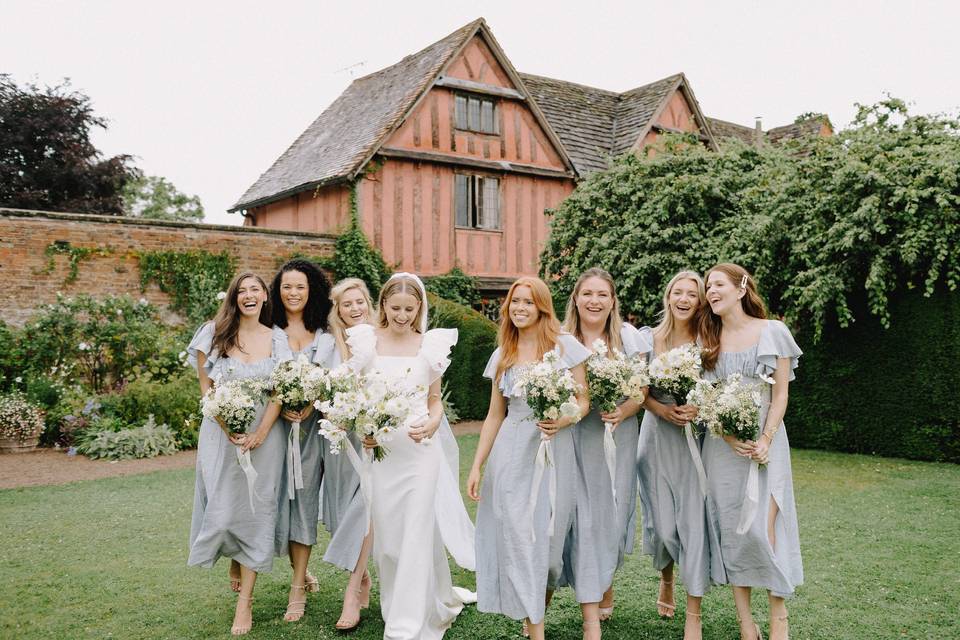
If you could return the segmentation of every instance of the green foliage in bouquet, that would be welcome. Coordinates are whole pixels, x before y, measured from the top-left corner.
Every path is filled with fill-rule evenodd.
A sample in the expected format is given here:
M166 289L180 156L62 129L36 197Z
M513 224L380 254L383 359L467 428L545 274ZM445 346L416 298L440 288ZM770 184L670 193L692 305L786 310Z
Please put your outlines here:
M490 356L496 347L497 326L481 314L467 307L440 298L428 292L430 320L433 327L454 328L458 330L458 342L451 352L452 363L443 377L451 399L461 419L484 419L489 405L490 381L481 375Z

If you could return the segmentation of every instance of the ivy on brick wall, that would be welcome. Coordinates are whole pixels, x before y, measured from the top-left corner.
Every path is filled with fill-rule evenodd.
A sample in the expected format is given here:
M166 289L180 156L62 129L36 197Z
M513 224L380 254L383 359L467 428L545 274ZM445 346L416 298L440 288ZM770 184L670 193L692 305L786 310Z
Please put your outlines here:
M48 274L52 273L55 267L55 256L64 255L68 257L68 272L63 284L70 284L77 280L79 263L93 256L105 256L111 254L112 250L104 246L92 247L76 247L65 241L56 241L49 244L43 252L48 261L41 273Z
M219 305L217 294L227 289L236 268L236 261L228 252L212 253L201 250L186 251L155 251L139 253L141 290L154 281L161 291L171 296L173 309L183 314L192 325L198 325L213 318Z

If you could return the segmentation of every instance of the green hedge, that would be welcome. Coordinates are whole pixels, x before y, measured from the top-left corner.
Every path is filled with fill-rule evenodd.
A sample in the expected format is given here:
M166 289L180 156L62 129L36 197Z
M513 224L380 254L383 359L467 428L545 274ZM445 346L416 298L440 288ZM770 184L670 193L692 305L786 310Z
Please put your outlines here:
M490 381L481 376L490 356L496 347L497 326L478 312L458 304L444 300L428 292L431 321L434 327L455 328L459 333L459 340L452 353L452 363L444 377L452 401L461 419L484 419L489 405Z
M795 382L791 384L787 423L793 446L935 461L960 462L960 406L957 402L960 380L960 291L949 292L939 289L929 299L916 290L896 296L890 300L891 327L883 329L878 318L865 312L865 299L855 311L858 322L843 330L834 323L827 326L819 345L804 335L796 336L804 352Z

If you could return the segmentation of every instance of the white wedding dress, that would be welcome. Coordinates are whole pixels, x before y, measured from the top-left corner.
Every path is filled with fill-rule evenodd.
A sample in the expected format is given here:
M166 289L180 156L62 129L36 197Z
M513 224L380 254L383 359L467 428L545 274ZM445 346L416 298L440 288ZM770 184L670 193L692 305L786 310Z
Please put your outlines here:
M474 531L460 494L456 475L458 450L446 418L430 442L418 443L409 438L407 425L399 429L387 446L389 453L379 462L364 461L370 480L372 527L375 533L372 554L378 571L385 640L432 640L442 638L465 604L476 601L475 593L453 586L445 546L459 565L470 570L475 570ZM457 331L449 329L435 329L424 334L419 354L408 357L381 356L376 353L376 335L370 325L361 325L347 330L353 368L364 372L377 371L396 380L409 389L418 388L414 404L417 409L410 423L419 422L428 415L427 388L449 365L449 353L457 338Z

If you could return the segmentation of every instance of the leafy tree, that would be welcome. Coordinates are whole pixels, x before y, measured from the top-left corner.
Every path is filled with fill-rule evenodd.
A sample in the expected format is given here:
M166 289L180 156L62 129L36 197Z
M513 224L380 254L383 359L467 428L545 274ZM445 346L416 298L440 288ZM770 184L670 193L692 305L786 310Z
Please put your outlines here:
M753 271L772 309L801 328L810 328L816 340L831 319L843 327L855 320L856 301L866 296L868 311L889 325L888 300L899 289L919 288L929 297L939 282L954 290L960 278L960 121L944 116L910 115L902 101L889 99L872 106L861 106L851 127L837 135L757 148L732 142L716 153L691 145L671 145L650 158L622 157L608 170L590 176L555 211L540 265L559 297L567 297L579 272L594 265L608 269L616 277L626 312L651 321L659 309L662 288L673 273L683 268L705 269L719 261L736 261Z
M351 219L349 227L337 237L332 258L324 261L322 266L332 271L337 280L352 277L360 278L365 282L375 299L381 286L391 276L391 271L378 251L371 244L362 231L356 212L356 190L351 190Z
M125 215L147 219L181 221L202 221L204 213L201 201L198 196L189 196L181 192L170 182L163 177L141 175L127 182L122 192Z
M456 266L446 274L430 277L425 284L426 289L440 297L453 302L470 307L480 304L481 298L476 278L468 275Z
M89 139L92 128L106 128L106 121L94 114L89 97L71 89L67 81L58 86L41 88L31 83L20 88L8 75L0 74L0 206L20 208L120 215L123 211L122 189L126 183L137 175L127 154L105 159Z

